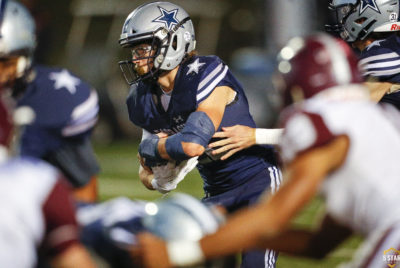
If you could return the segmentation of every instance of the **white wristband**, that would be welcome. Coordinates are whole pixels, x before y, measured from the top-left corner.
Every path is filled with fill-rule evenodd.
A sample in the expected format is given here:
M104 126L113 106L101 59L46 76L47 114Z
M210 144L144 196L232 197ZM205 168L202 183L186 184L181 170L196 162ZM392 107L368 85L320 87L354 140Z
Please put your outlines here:
M272 144L274 145L279 144L283 131L283 129L266 129L256 128L255 131L255 136L256 144L260 144L258 145L265 144Z
M186 241L183 240L179 241L172 241L167 243L167 250L169 258L172 265L177 266L188 266L200 263L204 260L204 256L202 250L198 241Z

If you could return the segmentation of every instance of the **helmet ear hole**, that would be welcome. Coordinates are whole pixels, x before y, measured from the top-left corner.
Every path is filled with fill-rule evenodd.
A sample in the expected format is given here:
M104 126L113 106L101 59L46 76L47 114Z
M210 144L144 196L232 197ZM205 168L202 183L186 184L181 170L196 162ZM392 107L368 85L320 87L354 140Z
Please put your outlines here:
M175 50L177 50L177 37L176 34L173 38L172 44L172 48Z
M355 23L361 24L368 19L365 17L361 17L363 18L360 18L354 21L357 22Z

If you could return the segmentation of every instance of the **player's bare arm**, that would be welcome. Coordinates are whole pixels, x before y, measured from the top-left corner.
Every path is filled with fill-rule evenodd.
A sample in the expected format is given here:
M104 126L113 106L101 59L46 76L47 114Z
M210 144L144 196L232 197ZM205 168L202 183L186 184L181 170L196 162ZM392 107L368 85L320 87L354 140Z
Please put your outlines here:
M239 125L234 125L236 126L222 128L222 131L215 133L213 137L216 138L222 138L219 140L214 142L209 145L210 148L218 148L212 151L213 154L218 154L226 152L221 158L221 160L224 160L231 156L237 152L253 145L256 143L255 129L247 126Z
M327 145L304 153L300 155L288 166L286 174L287 183L283 185L277 193L269 199L251 208L238 213L231 218L226 225L221 228L217 233L203 238L200 242L201 247L206 258L212 258L231 254L245 249L258 247L259 248L272 247L271 239L278 235L286 228L290 221L316 193L320 184L328 173L340 166L346 156L349 144L347 137L341 136L332 141ZM243 228L244 224L248 227Z
M268 144L275 145L279 143L281 136L283 132L283 129L270 129L252 128L247 126L241 125L234 125L236 126L222 128L222 131L215 133L213 137L216 138L220 138L222 139L209 144L209 148L217 148L211 152L215 155L220 154L226 152L221 158L221 160L225 160L237 152L252 146L256 144Z
M352 232L348 227L338 224L333 218L326 214L320 225L315 230L297 229L294 228L286 230L277 236L270 239L265 244L269 244L271 248L283 253L296 256L302 256L317 259L322 259L330 252L335 249L338 245L351 236Z
M87 251L82 245L77 244L71 246L55 257L51 260L52 267L74 268L76 267L95 268L96 266L94 262L92 260L89 253Z
M141 233L137 235L138 242L139 240L140 247L133 247L130 252L134 259L140 259L142 263L143 267L150 268L168 268L174 266L170 262L167 251L166 244L162 239L150 233Z
M371 100L376 101L374 102L379 102L385 94L390 92L390 90L393 85L394 84L389 82L371 81L368 81L364 82L364 84L368 89L369 91Z

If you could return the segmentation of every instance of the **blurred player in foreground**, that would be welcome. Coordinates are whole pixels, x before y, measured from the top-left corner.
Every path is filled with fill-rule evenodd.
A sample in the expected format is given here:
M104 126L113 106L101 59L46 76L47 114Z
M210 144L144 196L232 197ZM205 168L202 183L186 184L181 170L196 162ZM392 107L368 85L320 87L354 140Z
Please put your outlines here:
M95 267L88 253L79 242L79 229L75 217L75 207L69 185L63 179L63 175L52 166L41 160L26 156L7 159L7 153L12 131L12 117L3 102L1 97L0 106L0 150L1 154L0 167L0 262L0 267L10 267L17 268L36 267L38 256L49 261L52 267L68 267L72 268L81 267ZM22 113L16 113L17 120L23 119L26 115L23 110ZM0 69L2 69L4 62L0 62Z
M36 46L35 23L27 9L17 1L1 1L0 10L0 61L2 65L2 70L0 74L0 90L10 90L17 103L17 107L24 107L27 116L22 124L26 125L21 130L21 138L18 150L21 155L37 157L46 160L60 169L75 189L75 194L78 199L86 201L94 201L97 197L97 189L95 175L100 171L89 140L90 133L97 120L98 108L98 100L96 91L80 79L64 69L47 67L33 63L33 56Z
M143 181L149 178L144 184L150 189L165 190L174 189L176 182L170 187L160 187L160 181L163 186L169 183L168 179L148 176L157 169L164 169L159 173L168 175L170 171L179 175L181 169L193 167L197 163L189 163L194 157L198 157L197 167L204 182L205 196L203 202L214 204L221 204L230 212L256 202L263 191L271 187L273 192L280 184L280 172L274 163L275 159L273 148L269 147L254 146L242 151L227 161L220 161L219 157L211 154L207 147L215 131L225 126L240 124L256 127L250 114L247 99L243 89L224 62L216 56L198 56L195 52L195 34L192 22L187 12L175 4L160 1L144 4L133 11L127 18L124 24L119 42L122 47L129 49L130 58L119 63L131 87L127 102L130 120L145 131L139 149L140 158L143 165L141 177ZM273 267L276 257L274 252L259 251L243 254L243 267ZM172 170L177 162L178 170ZM176 176L178 182L182 176Z
M305 39L297 38L290 41L280 54L281 58L278 67L283 95L286 109L282 112L281 119L285 128L281 144L282 155L285 165L285 182L275 195L231 217L219 231L196 242L176 241L173 246L149 234L143 234L139 236L144 261L148 267L158 267L183 266L250 248L270 248L291 254L319 258L323 257L354 232L365 236L366 241L355 260L354 267L386 267L394 264L398 257L400 236L400 210L396 205L400 200L400 167L395 156L400 153L400 128L398 111L390 105L379 106L369 100L368 90L360 84L362 77L358 71L356 58L344 42L323 34L318 34ZM326 215L317 229L313 230L289 229L290 221L318 192L326 201ZM185 254L177 257L171 254L171 246L175 250L180 247Z
M136 253L130 254L131 249L137 245L137 233L147 231L159 236L168 241L170 240L181 239L192 241L196 241L205 235L215 232L224 220L224 216L217 207L205 205L195 198L185 194L179 193L173 193L167 198L154 202L135 200L120 197L108 201L79 208L77 215L78 220L83 226L82 232L86 236L83 242L88 245L112 267L127 268L140 267L140 258L137 257ZM222 258L216 261L209 262L203 267L216 268L220 268L225 267L230 268L234 267L235 258ZM174 254L180 254L183 252L177 252Z

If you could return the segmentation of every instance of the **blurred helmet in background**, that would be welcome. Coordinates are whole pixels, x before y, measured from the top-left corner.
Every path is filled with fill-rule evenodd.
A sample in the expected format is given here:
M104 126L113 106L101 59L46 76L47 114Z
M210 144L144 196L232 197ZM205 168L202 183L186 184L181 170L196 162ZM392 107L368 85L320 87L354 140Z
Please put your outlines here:
M15 74L15 78L20 78L26 75L31 66L34 52L36 47L36 43L35 22L28 10L20 3L14 0L0 1L0 60L3 62L9 59L14 59L16 63Z
M123 26L121 35L118 43L124 48L131 48L139 44L147 44L151 45L151 49L155 51L155 54L148 58L148 63L153 65L150 72L144 75L138 75L135 71L132 59L126 60L119 63L127 82L131 84L147 78L152 78L156 79L160 71L166 71L171 70L178 66L183 60L187 54L195 49L195 34L193 25L188 13L179 6L168 2L153 2L140 6L130 13Z
M332 37L326 34L316 34L304 38L298 37L291 39L285 47L280 51L278 59L278 71L277 78L275 82L277 89L283 94L284 102L284 106L309 98L318 93L329 88L363 82L363 79L358 67L358 59L349 46L343 40Z

